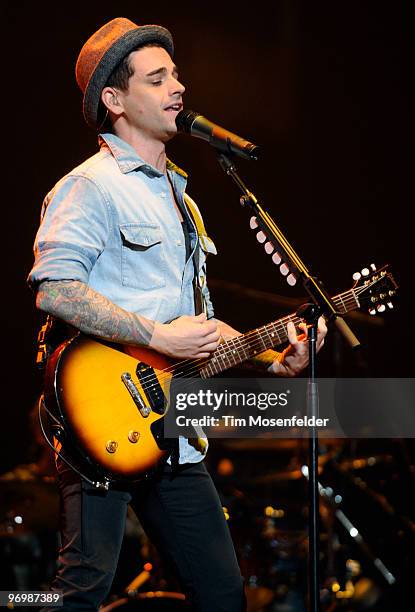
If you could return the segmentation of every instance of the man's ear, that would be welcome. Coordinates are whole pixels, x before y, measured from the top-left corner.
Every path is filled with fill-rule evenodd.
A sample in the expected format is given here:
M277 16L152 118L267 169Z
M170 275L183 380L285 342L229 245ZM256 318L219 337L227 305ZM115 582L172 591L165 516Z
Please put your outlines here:
M101 100L104 105L108 110L110 112L117 116L121 115L123 112L123 106L119 99L119 95L116 89L112 87L105 87L101 93Z

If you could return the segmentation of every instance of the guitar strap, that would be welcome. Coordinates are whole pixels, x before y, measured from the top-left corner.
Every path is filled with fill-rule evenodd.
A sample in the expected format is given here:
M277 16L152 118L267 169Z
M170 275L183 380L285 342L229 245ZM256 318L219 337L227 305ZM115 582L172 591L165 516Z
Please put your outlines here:
M207 316L207 308L206 301L204 297L202 287L199 270L200 252L198 246L194 252L193 258L194 272L193 282L195 311L195 315L205 312ZM197 230L198 238L204 248L207 235L203 220L199 210L194 201L185 192L184 197L185 203L195 225ZM200 452L205 455L207 451L207 440L202 429L198 426L194 428L197 437L188 439L189 443ZM202 282L206 282L204 274Z
M203 293L199 269L200 253L199 248L196 248L194 252L193 259L194 272L193 283L195 310L195 315L205 312L207 315L207 308ZM184 196L184 200L188 211L196 227L198 239L204 248L207 235L203 220L199 210L193 199L185 193ZM203 282L205 282L205 277L203 277Z

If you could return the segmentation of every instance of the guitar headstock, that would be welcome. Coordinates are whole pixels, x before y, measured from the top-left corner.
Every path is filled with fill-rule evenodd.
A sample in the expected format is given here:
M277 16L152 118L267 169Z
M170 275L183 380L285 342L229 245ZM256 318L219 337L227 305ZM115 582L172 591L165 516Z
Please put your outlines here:
M370 267L364 268L360 272L356 272L353 276L354 284L352 289L362 308L366 307L372 316L393 308L393 299L397 292L398 286L389 268L389 264L377 269L374 263Z

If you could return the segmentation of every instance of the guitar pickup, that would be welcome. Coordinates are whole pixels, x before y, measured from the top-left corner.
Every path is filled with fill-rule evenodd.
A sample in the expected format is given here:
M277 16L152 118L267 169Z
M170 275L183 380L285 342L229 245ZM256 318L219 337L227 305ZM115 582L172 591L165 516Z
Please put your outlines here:
M138 379L142 387L151 406L152 411L162 415L165 414L166 408L166 398L162 388L154 370L152 367L141 361L137 366L136 373Z
M129 372L124 372L121 376L122 381L126 387L139 410L141 414L144 418L148 417L151 411L150 407L145 405L140 393L133 380Z

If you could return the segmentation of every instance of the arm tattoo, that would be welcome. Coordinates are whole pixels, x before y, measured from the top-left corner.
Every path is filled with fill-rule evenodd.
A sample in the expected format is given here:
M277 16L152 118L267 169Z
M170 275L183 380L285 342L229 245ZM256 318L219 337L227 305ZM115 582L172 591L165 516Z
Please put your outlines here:
M108 340L125 344L142 345L147 346L151 340L154 330L155 322L139 315L126 311L80 281L44 281L39 288L36 302L39 309L59 318L83 332L92 335Z

